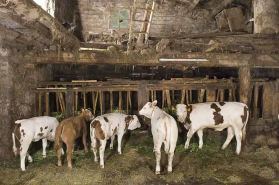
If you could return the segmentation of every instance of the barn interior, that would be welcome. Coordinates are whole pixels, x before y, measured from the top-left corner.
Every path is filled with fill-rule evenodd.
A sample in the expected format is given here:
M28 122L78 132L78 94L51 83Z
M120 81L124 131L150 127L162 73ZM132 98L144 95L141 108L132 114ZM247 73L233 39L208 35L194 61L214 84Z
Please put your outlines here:
M76 184L201 184L278 184L279 162L278 138L279 90L279 1L273 0L86 0L0 0L0 104L1 108L0 155L0 179L3 184ZM204 139L206 144L202 151L197 148L197 137L192 142L190 152L183 149L187 132L180 122L180 136L174 163L174 173L157 176L154 174L155 162L149 119L141 117L142 128L127 134L122 156L118 156L117 152L106 150L106 169L101 169L94 163L92 152L85 154L77 147L75 153L73 170L67 169L65 165L61 168L56 166L56 156L51 145L46 159L41 159L41 150L34 151L35 161L27 166L27 172L20 172L19 159L13 156L11 135L13 124L16 120L39 116L56 116L59 120L78 115L82 108L90 108L95 116L111 112L119 112L137 115L139 110L149 101L158 100L158 106L175 117L175 106L179 103L185 104L220 101L241 102L248 105L250 113L247 129L247 142L240 157L234 154L235 140L226 151L218 150L226 138L226 133L208 130Z

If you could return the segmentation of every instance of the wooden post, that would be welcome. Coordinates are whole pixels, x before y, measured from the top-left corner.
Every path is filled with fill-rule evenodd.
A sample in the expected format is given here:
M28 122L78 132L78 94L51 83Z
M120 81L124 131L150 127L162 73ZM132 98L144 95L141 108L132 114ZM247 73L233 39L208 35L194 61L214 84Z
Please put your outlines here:
M59 93L59 100L62 114L65 119L66 116L66 110L64 101L63 94L61 93Z
M154 100L157 100L157 95L156 97L157 92L158 91L154 90Z
M75 92L75 115L77 115L78 109L78 92Z
M165 90L162 90L162 110L164 108L165 100Z
M83 92L83 107L85 110L87 106L86 105L86 92Z
M229 89L229 101L232 102L233 100L233 89Z
M215 102L216 101L215 97L216 99L216 90L215 89L207 88L206 99L207 102Z
M258 99L259 87L257 83L256 83L254 87L254 95L253 110L253 118L256 119L258 118L258 110L257 112L258 105Z
M262 106L263 104L262 111L263 109L262 114L262 118L267 119L273 118L272 117L273 103L275 95L274 91L274 86L270 83L265 83L263 87L263 97L262 101L263 99ZM279 115L275 115L276 117Z
M239 79L239 88L240 102L245 103L249 108L249 102L250 98L249 96L251 88L250 87L250 76L251 78L250 72L250 66L248 65L244 66L239 67L238 73ZM248 123L246 127L247 142L250 138L250 124ZM249 64L249 61L248 62Z
M147 95L148 91L147 86L146 84L140 84L139 87L139 89L137 93L138 103L138 111L140 111L147 102Z
M185 90L182 90L181 93L181 104L184 104L185 100ZM186 89L186 91L187 91L187 90Z
M219 89L220 93L220 97L219 101L223 102L224 100L224 89Z
M56 109L58 113L59 111L59 104L58 93L55 93L56 105ZM58 87L56 86L55 86L56 88Z
M131 110L130 111L132 114L132 106L131 97L131 93L132 92L128 91L128 97L129 105Z
M172 111L171 110L171 104L170 91L168 90L166 90L166 96L168 108L168 110Z
M174 95L175 91L173 89L172 92L172 100L174 100L175 96Z
M201 89L197 92L199 92L198 95L199 93L198 102L201 103L202 103L204 98L205 90L206 89Z
M94 101L93 110L95 116L97 105L98 100L98 96L99 92L97 91L96 91L96 98L95 96ZM93 96L95 94L94 92Z
M46 116L49 116L49 92L46 92L46 101L45 99L46 103Z
M67 118L75 116L74 115L74 109L75 95L74 91L70 90L69 90L65 93L66 97L66 116Z
M42 116L42 95L40 91L39 94L38 98L39 100L38 99L39 103L39 116Z
M186 97L185 97L186 99L186 103L188 106L189 102L189 94L187 89L186 92Z
M113 110L113 91L110 91L110 111L112 114Z
M122 91L119 91L119 113L121 113L122 105Z
M154 100L154 92L155 91L151 90L151 95L152 103Z
M100 97L99 102L100 100L100 113L102 116L103 112L103 92L101 91L99 91L100 96L98 97Z

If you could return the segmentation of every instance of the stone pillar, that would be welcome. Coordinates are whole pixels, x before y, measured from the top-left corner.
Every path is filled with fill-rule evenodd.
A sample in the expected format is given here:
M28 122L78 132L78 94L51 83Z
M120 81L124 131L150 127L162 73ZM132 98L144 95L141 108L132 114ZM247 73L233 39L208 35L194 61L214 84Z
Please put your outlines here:
M254 33L271 34L278 33L279 31L279 1L277 0L255 0L253 1L254 11Z
M0 117L1 117L0 124L1 129L0 134L0 139L1 143L0 148L0 161L10 160L13 156L12 151L12 122L11 118L12 110L11 112L12 106L12 79L10 74L11 72L11 66L9 65L9 61L10 51L6 49L0 47L0 108L1 106Z

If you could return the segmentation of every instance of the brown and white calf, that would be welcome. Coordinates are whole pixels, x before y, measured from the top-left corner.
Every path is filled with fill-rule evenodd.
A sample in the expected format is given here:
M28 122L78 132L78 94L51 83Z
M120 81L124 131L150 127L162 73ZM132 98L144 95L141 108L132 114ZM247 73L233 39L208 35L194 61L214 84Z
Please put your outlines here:
M143 115L151 119L151 129L153 137L155 156L156 154L156 174L160 174L160 167L161 151L161 147L162 143L164 143L165 149L165 151L168 155L168 173L172 172L172 163L174 154L174 150L175 150L178 137L178 131L177 124L174 118L156 106L157 102L157 100L153 101L155 102L148 102L139 112L140 115Z
M16 156L18 154L15 142L15 135L19 141L20 145L20 150L19 148L20 153L21 167L22 171L25 171L25 161L26 155L27 155L29 163L33 161L31 156L27 152L30 145L32 141L38 141L42 139L43 151L42 155L44 159L46 156L46 152L47 140L54 141L55 137L55 132L56 128L59 123L56 119L56 118L46 116L43 116L39 117L35 117L28 119L19 120L15 121L15 123L13 127L12 137L13 141L13 151Z
M140 127L141 125L136 115L128 115L117 113L111 113L109 114L105 114L101 116L96 117L91 123L90 130L90 135L92 143L92 148L94 155L94 161L96 162L98 161L97 154L97 148L96 146L97 138L100 142L100 146L99 150L100 158L100 167L104 169L104 153L106 145L107 140L111 138L110 149L113 149L113 143L115 136L116 135L117 135L118 143L118 154L122 154L121 150L121 146L122 138L127 129L132 130L133 130Z
M188 149L191 138L196 131L199 137L199 148L202 148L203 144L203 128L212 128L217 131L221 131L226 128L228 132L227 138L225 142L222 147L223 151L226 148L234 136L236 137L237 145L236 150L236 154L240 155L241 149L241 139L245 140L246 130L246 126L248 121L249 115L249 111L247 105L237 102L209 102L205 103L201 103L185 105L186 104L178 104L176 108L177 112L178 121L184 123L185 128L189 130L187 134L187 140L185 144L185 149Z
M90 121L95 118L94 117L90 110L86 109L82 109L82 113L78 116L69 118L64 120L58 125L56 129L55 140L55 149L57 154L58 160L58 166L62 166L61 157L62 146L62 142L66 143L67 149L67 155L68 167L72 169L71 157L72 151L73 153L75 139L76 139L81 136L82 136L83 143L85 152L87 152L88 151L86 143L87 127L86 121Z

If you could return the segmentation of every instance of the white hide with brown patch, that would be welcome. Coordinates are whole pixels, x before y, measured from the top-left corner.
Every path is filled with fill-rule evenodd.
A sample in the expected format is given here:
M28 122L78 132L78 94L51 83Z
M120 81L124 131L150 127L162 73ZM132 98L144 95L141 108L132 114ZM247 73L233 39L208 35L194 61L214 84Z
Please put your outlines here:
M54 117L43 116L39 117L35 117L28 119L18 120L14 123L12 136L13 142L13 151L16 156L18 154L15 142L15 135L19 141L20 145L20 150L19 148L20 153L21 167L22 171L25 171L25 161L26 155L27 155L29 163L33 161L31 156L27 153L29 146L32 141L36 142L42 139L43 151L42 155L44 159L46 156L46 152L47 140L54 141L55 137L55 132L56 128L59 123Z
M221 131L226 128L228 129L228 133L227 138L225 142L222 147L223 151L226 148L234 136L236 137L237 145L236 150L236 154L240 155L241 149L241 139L245 140L246 130L246 126L248 121L249 115L249 111L247 105L237 102L209 102L205 103L201 103L185 105L186 104L179 104L176 106L178 121L184 123L185 128L189 130L187 134L187 140L185 144L185 149L188 149L191 137L196 131L199 137L199 148L202 148L203 144L203 128L211 128L216 130Z
M94 161L96 162L98 161L97 154L97 138L100 142L100 146L99 150L100 158L100 167L104 169L104 153L106 145L107 139L111 139L110 149L113 149L113 143L115 136L116 135L117 135L118 143L118 154L122 154L121 150L121 146L122 138L125 133L127 129L132 130L133 130L140 127L141 125L136 115L128 115L117 113L111 113L109 114L105 114L101 116L96 117L91 123L90 126L90 135L92 143L91 145L94 155Z
M164 143L165 149L165 151L168 155L168 173L172 172L172 163L174 154L174 150L175 150L178 137L178 131L177 124L174 118L156 106L157 102L157 100L153 101L155 102L148 102L139 112L140 115L143 115L151 119L151 128L153 137L155 156L156 154L156 174L160 174L160 167L161 151L161 147L162 143Z

